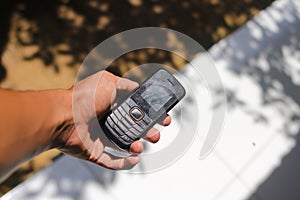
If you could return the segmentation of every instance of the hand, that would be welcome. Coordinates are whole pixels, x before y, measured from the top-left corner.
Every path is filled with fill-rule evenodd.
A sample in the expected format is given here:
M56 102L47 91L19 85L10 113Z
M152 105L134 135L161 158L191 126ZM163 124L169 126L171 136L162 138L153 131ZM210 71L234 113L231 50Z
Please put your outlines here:
M143 145L141 141L136 141L130 146L130 150L134 155L124 158L114 156L104 151L104 148L107 143L104 135L101 131L97 132L97 137L94 137L92 132L91 126L95 125L99 127L96 117L100 118L111 109L112 102L115 100L117 91L131 91L138 87L137 83L124 78L118 77L106 71L101 71L75 84L71 89L73 100L73 116L71 120L70 119L61 126L62 133L56 142L59 149L70 155L93 162L104 167L112 169L129 169L136 165L139 161L138 154L143 151ZM145 139L155 144L160 138L160 133L157 129L153 128L148 131L145 137ZM160 123L166 126L170 124L171 120L170 116L166 116L164 120Z

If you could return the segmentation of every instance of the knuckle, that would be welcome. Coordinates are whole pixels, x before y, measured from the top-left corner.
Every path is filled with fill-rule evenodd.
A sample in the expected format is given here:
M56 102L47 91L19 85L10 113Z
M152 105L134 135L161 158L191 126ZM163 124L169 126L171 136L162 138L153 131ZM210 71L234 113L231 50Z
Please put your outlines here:
M125 161L120 161L122 162L117 162L116 169L123 169L125 165L124 162Z

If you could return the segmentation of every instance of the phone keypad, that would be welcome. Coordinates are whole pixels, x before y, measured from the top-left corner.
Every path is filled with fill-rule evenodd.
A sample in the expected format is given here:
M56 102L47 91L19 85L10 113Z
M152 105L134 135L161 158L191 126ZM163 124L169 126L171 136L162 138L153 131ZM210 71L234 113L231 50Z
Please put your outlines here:
M113 128L118 132L120 136L124 135L124 133L121 129L120 131L120 128L116 125L115 124Z
M126 135L122 135L121 138L128 142L129 142L133 141Z
M126 114L128 114L130 109L130 107L126 102L122 104L121 107L125 110Z
M144 130L137 124L133 125L133 126L137 131L142 132Z
M140 132L133 127L132 127L128 130L137 137L139 135L140 135L141 132Z
M131 126L137 123L133 121L129 114L126 114L125 117L125 119L129 122Z
M146 129L148 127L148 123L147 125L144 121L140 121L135 123L138 124L142 129Z
M151 118L145 115L143 119L143 120L147 125L151 123L152 120L150 119Z
M134 108L133 106L130 110L130 116L133 120L137 122L138 121L142 120L144 116L145 115L143 111L140 110L140 107L139 109L136 105Z
M132 99L129 99L111 113L107 118L108 125L114 130L116 131L120 138L127 142L130 142L140 137L146 128L147 129L150 124L152 120L147 115L143 113L144 115L142 119L138 121L134 121L130 115L130 110L134 108L135 107L141 111L138 106Z
M122 116L117 109L116 111L115 109L114 113L119 121L120 119L121 121Z
M137 106L137 105L130 97L127 102L126 100L126 102L131 108Z
M122 121L122 122L126 127L126 129L129 129L131 127L131 123L130 125L129 123L124 117Z
M108 116L107 121L110 126L113 126L114 124L111 118L109 117Z
M117 125L122 131L122 132L126 132L127 128L125 127L121 121L119 121Z
M121 107L120 106L117 110L121 113L122 116L128 115L127 114L123 108Z
M132 131L129 130L128 132L127 130L125 134L130 137L130 138L134 140L135 139L137 138L137 135L133 134Z

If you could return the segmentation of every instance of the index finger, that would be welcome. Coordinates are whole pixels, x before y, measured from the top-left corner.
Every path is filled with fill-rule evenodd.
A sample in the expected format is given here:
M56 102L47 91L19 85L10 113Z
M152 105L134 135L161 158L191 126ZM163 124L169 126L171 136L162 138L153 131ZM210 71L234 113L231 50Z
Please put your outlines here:
M170 125L170 124L172 120L172 118L167 114L159 121L159 125L160 124L164 126L166 126Z

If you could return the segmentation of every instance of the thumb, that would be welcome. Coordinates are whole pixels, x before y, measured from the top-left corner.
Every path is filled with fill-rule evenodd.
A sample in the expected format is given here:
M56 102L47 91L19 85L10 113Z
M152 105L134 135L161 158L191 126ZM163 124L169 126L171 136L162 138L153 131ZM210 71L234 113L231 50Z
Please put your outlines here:
M129 79L124 78L120 78L118 82L117 83L117 90L120 91L131 91L137 88L140 85L137 82L129 80Z

